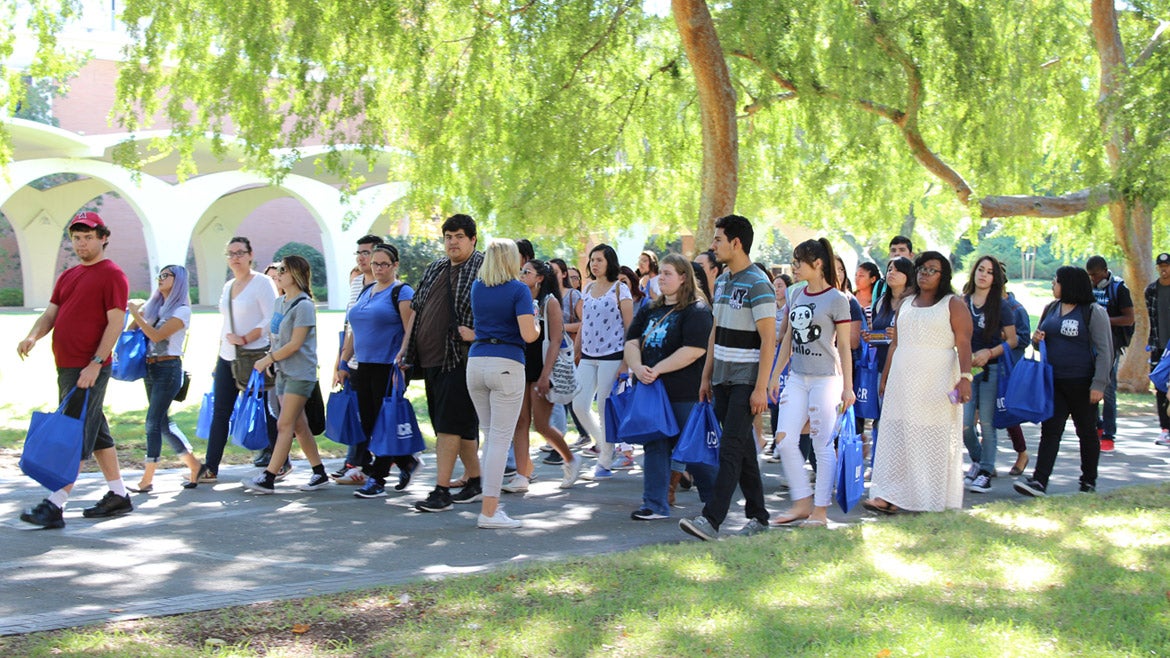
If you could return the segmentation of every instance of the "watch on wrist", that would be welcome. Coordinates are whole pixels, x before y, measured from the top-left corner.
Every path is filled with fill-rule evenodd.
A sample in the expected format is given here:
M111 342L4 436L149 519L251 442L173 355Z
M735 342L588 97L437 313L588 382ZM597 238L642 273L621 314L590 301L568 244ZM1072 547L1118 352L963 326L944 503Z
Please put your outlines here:
M102 364L105 360L95 354L91 359L92 364L93 363Z
M972 373L968 372L963 372L965 373L961 373L961 379L964 379L972 383L974 376Z

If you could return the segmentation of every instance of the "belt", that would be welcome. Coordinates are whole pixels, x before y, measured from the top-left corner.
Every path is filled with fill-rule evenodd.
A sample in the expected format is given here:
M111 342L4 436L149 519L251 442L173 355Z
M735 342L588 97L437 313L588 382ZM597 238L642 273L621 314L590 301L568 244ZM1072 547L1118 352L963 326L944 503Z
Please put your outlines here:
M160 356L147 356L145 360L147 364L153 364L166 361L176 360L182 357L175 355L162 355Z

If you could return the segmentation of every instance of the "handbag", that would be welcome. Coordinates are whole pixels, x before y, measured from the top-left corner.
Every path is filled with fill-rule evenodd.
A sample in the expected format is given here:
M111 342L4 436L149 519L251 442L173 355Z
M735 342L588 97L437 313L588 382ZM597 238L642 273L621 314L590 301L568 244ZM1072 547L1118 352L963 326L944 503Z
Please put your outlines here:
M1156 389L1165 394L1170 386L1170 348L1167 348L1163 353L1159 361L1151 371L1149 378Z
M854 410L851 406L842 415L838 423L835 435L838 449L835 479L836 492L835 497L842 511L846 513L860 501L864 490L864 462L862 442L856 428L856 418Z
M881 408L879 393L880 371L877 364L877 349L865 342L862 348L861 356L857 363L857 370L854 374L854 388L856 400L853 410L856 417L876 419L880 418Z
M147 338L141 329L125 330L130 317L127 313L123 330L116 342L112 354L111 378L121 381L136 381L144 378L146 374L146 358L148 346Z
M55 412L49 413L34 411L31 420L19 463L21 471L51 491L56 491L75 482L79 473L84 436L84 420L87 415L89 390L85 389L85 396L80 417L76 418L66 415L64 411L74 393L79 389L75 386L66 395Z
M229 433L233 443L249 450L261 450L268 447L267 414L264 377L262 373L254 370L244 390L238 394L229 425Z
M997 429L1003 429L1021 424L1028 421L1015 415L1008 410L1006 403L1008 386L1014 367L1013 355L1005 341L1003 345L1004 353L998 360L996 408L993 419L993 426Z
M200 439L208 440L210 435L214 411L215 392L214 381L211 389L203 395L201 405L197 416L196 435Z
M580 388L579 382L576 375L575 361L571 346L566 346L563 337L561 347L558 353L550 377L550 388L545 398L554 404L568 404L575 398ZM548 319L547 303L543 310L544 325L546 329L546 334L543 344L544 353L547 354L549 340L547 335Z
M677 436L680 430L664 385L659 379L650 384L636 383L632 388L632 392L627 400L626 409L621 421L618 434L622 440L629 443L640 444Z
M325 411L325 436L331 440L346 445L357 445L367 440L361 422L358 406L357 394L347 379L341 391L331 391Z
M605 441L611 443L617 443L623 440L620 432L622 420L625 416L632 393L632 384L627 374L622 374L615 382L609 396L605 399L603 415L604 423Z
M695 404L682 430L677 444L672 454L672 460L688 463L701 463L715 467L719 467L719 448L721 436L721 429L710 402L701 401Z
M405 396L406 381L401 371L395 368L388 386L387 396L383 398L383 402L371 434L369 448L370 452L376 456L404 456L424 451L426 447L413 406Z
M231 363L231 371L236 381L237 387L241 392L245 390L251 378L255 363L268 354L268 348L246 348L239 346L235 346L235 358ZM239 335L234 325L234 315L229 290L227 306L229 313L229 322L233 334ZM264 383L266 387L271 388L275 385L274 375L264 372Z
M306 401L304 410L311 434L317 436L325 432L327 415L324 400L319 381L315 381L313 389Z
M1054 393L1052 368L1048 362L1046 346L1042 340L1038 349L1032 348L1030 358L1026 352L1024 358L1014 365L1005 393L1005 410L1026 422L1040 423L1052 416Z
M183 370L181 373L181 382L179 390L176 393L173 400L177 402L181 402L185 401L189 392L191 375L188 371Z

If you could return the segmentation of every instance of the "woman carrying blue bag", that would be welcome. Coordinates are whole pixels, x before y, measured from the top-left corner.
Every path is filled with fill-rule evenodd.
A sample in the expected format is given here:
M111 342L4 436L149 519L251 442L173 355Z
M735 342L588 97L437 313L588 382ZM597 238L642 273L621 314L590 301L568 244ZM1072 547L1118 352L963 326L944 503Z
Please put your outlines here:
M624 348L625 360L631 373L643 386L659 382L664 387L679 429L684 427L697 400L713 319L709 306L699 298L695 276L689 260L676 253L669 253L660 262L658 281L661 296L637 313L629 328ZM671 454L678 439L677 435L644 443L642 506L630 515L633 520L667 519L671 515L668 494L673 474ZM686 466L693 478L704 502L713 488L718 468L702 464L691 464Z
M191 445L178 427L170 422L169 407L182 385L184 340L191 320L187 269L178 265L170 265L163 268L158 277L158 286L144 305L131 303L128 310L133 319L130 326L141 330L147 338L145 388L148 400L148 409L145 423L147 450L143 475L136 488L128 487L131 492L148 493L153 491L153 478L160 456L163 436L190 470L190 476L183 488L193 488L197 485L201 462L191 453Z
M1034 345L1045 344L1053 377L1053 416L1041 423L1041 434L1036 466L1032 476L1020 479L1014 485L1015 491L1028 496L1045 496L1067 420L1072 417L1080 445L1081 473L1079 488L1081 492L1095 492L1101 445L1096 430L1097 406L1103 398L1110 374L1113 353L1111 328L1106 310L1094 301L1091 281L1086 271L1072 266L1058 268L1052 288L1056 301L1045 308L1032 339Z

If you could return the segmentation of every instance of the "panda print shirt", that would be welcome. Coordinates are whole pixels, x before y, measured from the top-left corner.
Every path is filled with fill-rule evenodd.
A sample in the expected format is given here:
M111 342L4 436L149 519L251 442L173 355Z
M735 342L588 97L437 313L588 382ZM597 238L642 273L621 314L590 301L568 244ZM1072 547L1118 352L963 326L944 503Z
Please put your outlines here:
M842 374L835 339L837 325L851 323L850 305L846 295L835 288L828 288L818 293L811 293L803 287L798 291L789 295L789 321L792 343L791 371L795 373L814 376L829 376Z

